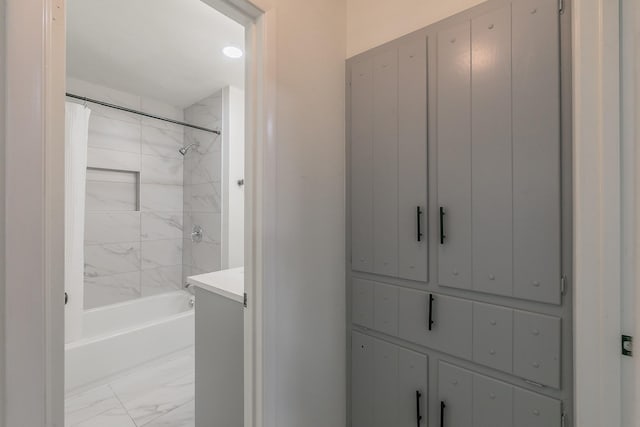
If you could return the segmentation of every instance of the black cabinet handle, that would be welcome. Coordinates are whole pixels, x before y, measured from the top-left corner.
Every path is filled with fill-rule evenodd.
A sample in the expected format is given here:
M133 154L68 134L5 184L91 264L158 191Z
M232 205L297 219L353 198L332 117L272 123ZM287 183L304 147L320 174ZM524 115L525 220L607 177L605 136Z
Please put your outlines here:
M440 207L439 211L440 223L440 244L443 245L446 237L445 232L444 226L444 222L445 212L444 207Z
M440 404L440 427L444 427L445 425L445 411L446 405L444 401L441 401Z
M431 331L432 329L432 325L434 324L433 317L433 303L435 298L434 298L433 294L429 294L429 301L428 320L428 330Z
M64 304L67 305L68 301L68 294L65 290L64 295Z
M423 234L421 230L421 219L422 211L420 207L421 206L417 206L416 214L417 228L417 241L420 242L422 241Z
M420 426L422 420L421 409L420 401L423 394L419 391L421 390L416 390L416 417L417 427L421 427Z

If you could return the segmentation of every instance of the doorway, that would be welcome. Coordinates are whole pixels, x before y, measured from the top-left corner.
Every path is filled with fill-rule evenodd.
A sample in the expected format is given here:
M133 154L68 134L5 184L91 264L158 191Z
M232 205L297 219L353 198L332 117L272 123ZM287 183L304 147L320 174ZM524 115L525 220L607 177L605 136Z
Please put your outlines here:
M150 2L142 0L131 2L67 2L65 241L65 426L108 424L112 426L195 425L195 311L212 309L196 298L191 277L244 267L244 26L199 0ZM201 361L200 370L216 369Z
M38 129L42 130L42 158L30 148L27 153L17 146L15 151L7 149L14 162L26 155L25 168L33 161L46 157L46 166L31 170L28 182L23 182L24 186L41 185L42 191L33 191L33 197L23 198L11 208L15 212L36 198L42 198L41 210L34 205L30 211L34 217L42 215L42 227L33 227L29 239L19 238L24 244L14 245L14 254L18 255L23 249L29 253L29 270L7 270L7 282L13 284L28 282L35 284L30 287L8 285L7 296L12 296L33 308L27 314L23 309L6 311L12 325L20 325L20 332L7 327L7 342L12 343L7 350L7 397L8 403L7 420L10 426L14 423L34 425L63 425L64 389L63 271L64 255L61 250L64 239L63 215L64 169L64 47L65 43L64 4L57 2L48 2L44 10L13 8L13 16L24 16L20 28L32 28L38 21L44 38L48 41L46 46L39 46L48 53L39 57L48 64L45 68L30 67L29 72L38 72L43 78L43 86L29 86L37 90L42 89L45 100L38 98L41 103L41 115L30 115L29 136L38 134ZM256 135L263 135L256 119L260 111L256 88L260 87L257 77L259 60L255 56L261 41L262 12L246 1L211 1L211 3L242 24L247 30L247 57L251 65L247 78L248 119L246 123L248 149L246 153L247 173L245 177L246 198L251 201L259 189L254 187L255 174L251 169L256 157ZM251 254L256 235L246 235L245 239L253 243L246 246L247 274L246 290L251 302L255 281L252 274L256 258ZM41 19L28 20L43 12L50 13L43 27ZM252 319L256 300L245 312L245 318ZM15 95L28 85L12 85ZM24 63L12 61L12 73ZM246 222L250 224L256 213L247 213ZM38 47L22 45L25 51L33 52ZM15 387L12 378L20 378L19 392ZM35 101L30 97L23 97L19 103ZM21 221L30 221L30 215L22 215ZM253 358L250 346L246 347L246 354ZM25 395L28 399L17 398L16 392ZM248 360L246 366L255 366L254 360ZM12 111L18 104L8 101ZM18 295L24 292L29 294L24 300ZM252 330L252 322L246 322L248 330ZM7 242L15 241L12 236L7 235ZM17 319L23 316L28 317L24 322ZM17 278L25 272L29 277ZM15 127L19 126L19 120L14 120ZM252 381L251 371L246 377ZM8 220L14 217L8 212ZM247 411L251 411L251 405L247 405ZM255 340L247 339L249 345ZM34 245L40 245L40 249L35 249Z

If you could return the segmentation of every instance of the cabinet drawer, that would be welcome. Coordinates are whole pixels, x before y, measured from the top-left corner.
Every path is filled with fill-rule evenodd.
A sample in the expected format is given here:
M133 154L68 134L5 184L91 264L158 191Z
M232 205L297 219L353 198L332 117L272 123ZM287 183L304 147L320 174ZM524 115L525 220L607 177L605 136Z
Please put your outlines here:
M514 427L560 427L561 423L562 409L561 401L551 398L519 388L514 388Z
M560 388L561 340L561 322L560 318L515 310L514 315L514 374L541 384L556 388Z
M472 301L435 294L429 294L422 292L402 288L399 292L399 336L404 339L463 358L471 360L472 356ZM429 319L434 323L429 331ZM433 302L429 303L432 295Z
M373 282L359 279L353 279L352 284L352 323L360 325L369 328L373 328L373 303L374 297Z
M474 344L473 359L477 363L491 367L506 372L512 372L513 342L513 311L512 309L481 303L474 303L473 310L474 335L473 340Z
M398 336L398 288L393 286L384 285L376 283L373 287L374 312L373 328L381 332L394 336Z

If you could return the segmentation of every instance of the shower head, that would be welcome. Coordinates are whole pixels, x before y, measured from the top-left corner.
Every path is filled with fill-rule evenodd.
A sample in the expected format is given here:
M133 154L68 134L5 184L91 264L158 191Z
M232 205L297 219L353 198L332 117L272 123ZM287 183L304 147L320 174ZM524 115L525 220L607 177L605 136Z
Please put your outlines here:
M191 148L199 146L199 144L197 143L193 143L183 147L178 150L180 154L184 156L188 153Z

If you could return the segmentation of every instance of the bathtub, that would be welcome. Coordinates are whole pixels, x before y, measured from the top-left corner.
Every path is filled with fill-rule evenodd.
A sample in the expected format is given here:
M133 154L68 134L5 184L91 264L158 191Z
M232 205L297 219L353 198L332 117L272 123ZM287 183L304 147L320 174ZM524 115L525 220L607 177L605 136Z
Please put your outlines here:
M147 297L85 311L83 315L83 331L82 338L65 345L65 388L67 392L88 386L153 360L194 345L194 311L190 303L191 294L183 290L170 293Z

